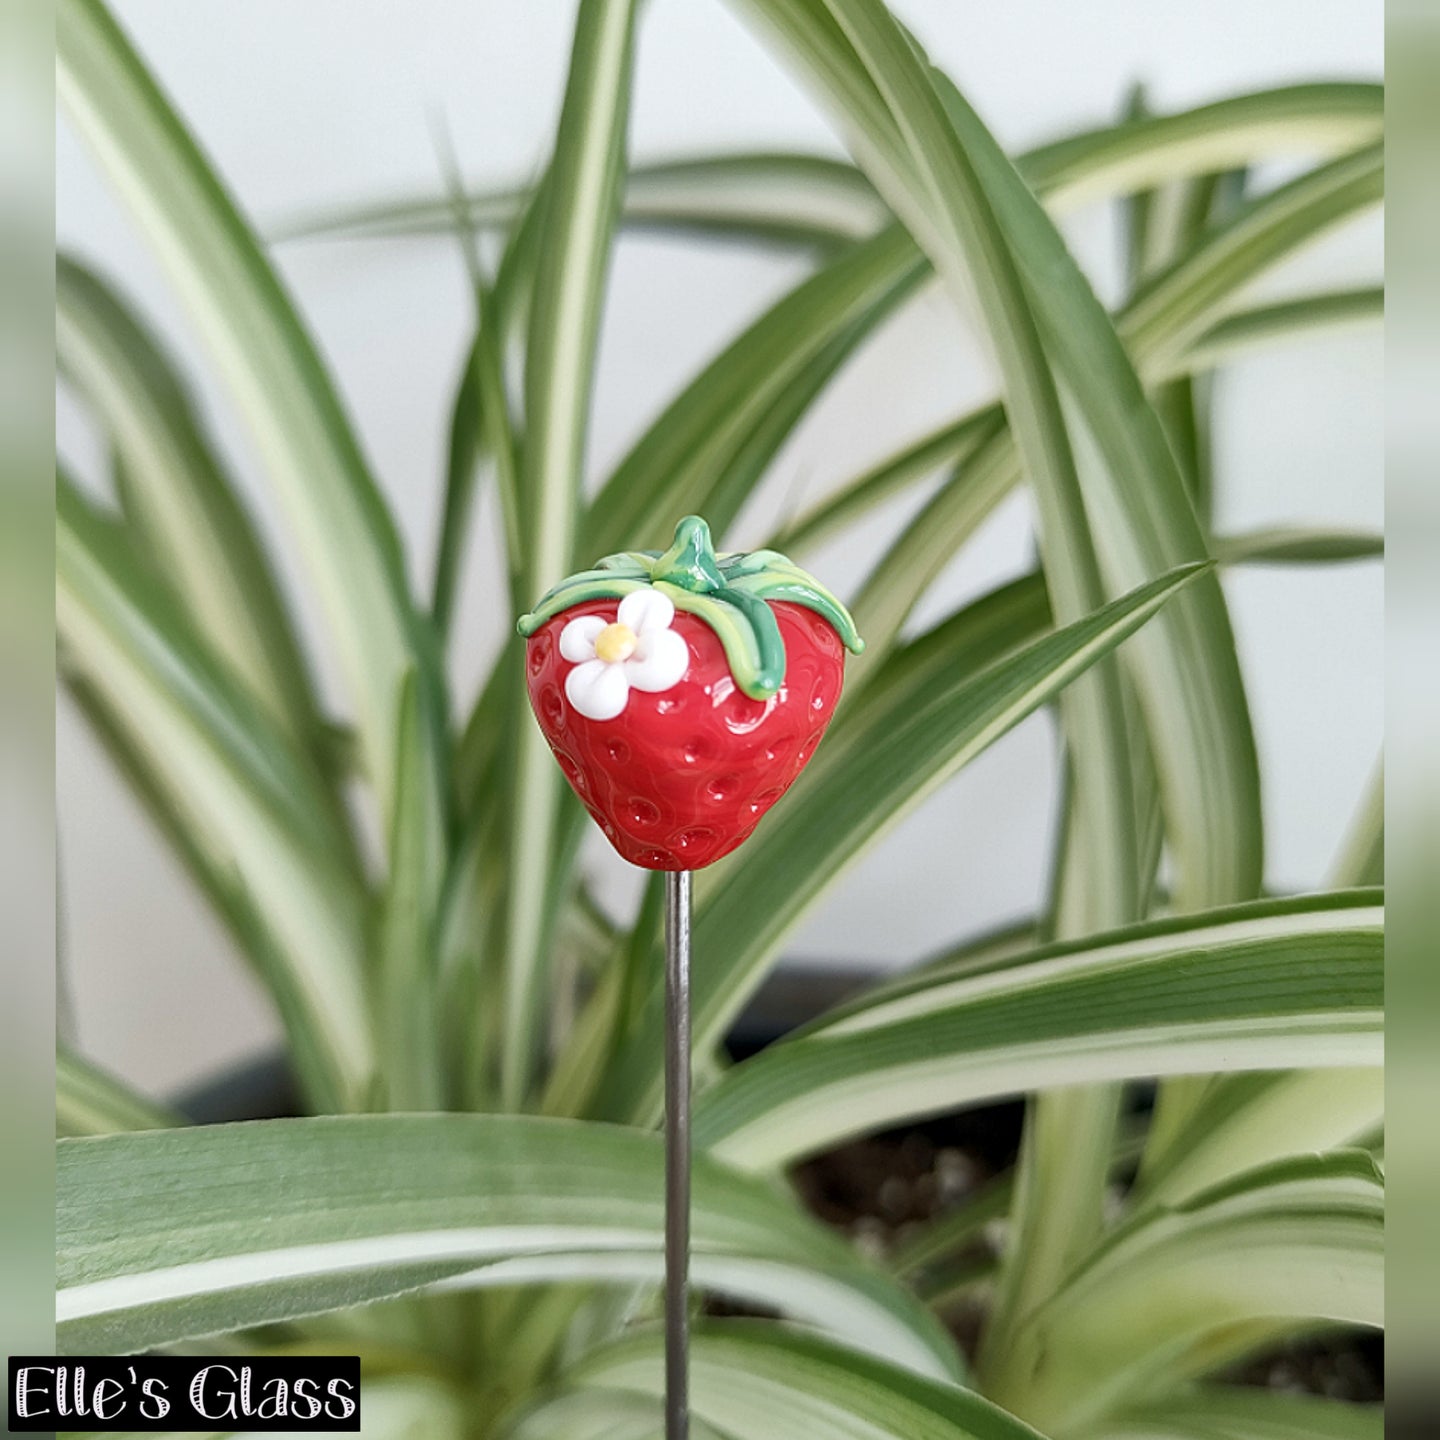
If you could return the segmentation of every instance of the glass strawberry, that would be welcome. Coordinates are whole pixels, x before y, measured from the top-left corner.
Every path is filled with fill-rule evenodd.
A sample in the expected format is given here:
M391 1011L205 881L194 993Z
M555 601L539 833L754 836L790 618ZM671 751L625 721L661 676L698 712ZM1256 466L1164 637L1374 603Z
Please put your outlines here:
M669 550L615 554L554 586L518 624L526 644L526 684L536 718L567 779L616 850L633 864L656 870L693 870L711 864L742 843L810 760L832 717L843 683L845 650L859 654L864 646L845 607L808 573L776 551L716 554L706 522L694 516L681 520Z

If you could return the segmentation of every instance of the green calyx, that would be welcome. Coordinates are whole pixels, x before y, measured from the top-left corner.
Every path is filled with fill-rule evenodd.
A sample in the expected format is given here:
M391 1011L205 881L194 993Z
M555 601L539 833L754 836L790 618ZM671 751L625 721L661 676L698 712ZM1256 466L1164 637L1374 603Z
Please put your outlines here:
M645 586L653 586L684 611L704 621L719 637L737 685L747 696L764 700L774 695L784 682L786 660L783 642L770 600L798 604L822 616L835 630L847 648L858 656L865 647L845 606L806 571L775 550L716 554L707 522L693 515L679 522L671 548L665 551L629 551L603 558L591 569L571 576L553 586L518 624L520 635L527 637L564 610L595 599L619 598Z
M655 561L651 578L697 594L713 593L726 587L719 558L714 549L708 525L701 517L689 516L678 524L672 546Z

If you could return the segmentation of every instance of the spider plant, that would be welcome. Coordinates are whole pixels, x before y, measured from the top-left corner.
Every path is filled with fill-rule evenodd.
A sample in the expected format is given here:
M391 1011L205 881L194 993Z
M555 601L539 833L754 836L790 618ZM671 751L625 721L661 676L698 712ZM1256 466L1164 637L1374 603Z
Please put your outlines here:
M658 1433L662 1022L656 885L618 928L592 901L576 858L586 824L525 709L514 629L478 695L455 693L446 656L477 486L494 485L504 523L496 544L515 614L564 572L615 549L652 547L693 511L725 535L827 383L917 291L936 286L979 326L994 361L995 397L833 488L771 539L797 556L905 494L913 517L849 599L868 645L824 748L756 838L697 881L695 1281L760 1318L697 1320L692 1363L697 1433L713 1437L1378 1437L1372 1409L1225 1384L1217 1372L1292 1335L1381 1322L1381 840L1378 804L1338 835L1333 887L1301 896L1264 892L1259 770L1222 580L1227 566L1328 563L1378 554L1376 537L1321 528L1214 534L1206 384L1233 355L1379 316L1379 287L1256 301L1256 286L1381 196L1381 93L1366 83L1261 90L1170 115L1133 105L1120 122L1012 157L879 0L742 0L740 7L833 117L854 163L797 154L741 154L630 165L626 140L637 0L581 0L555 144L537 185L371 206L329 223L353 234L460 233L473 265L475 335L455 391L438 555L409 557L317 350L252 227L115 22L94 0L59 0L57 33L63 101L164 264L256 444L346 685L346 716L327 713L269 551L173 361L112 282L68 257L58 267L60 369L111 442L110 500L58 476L58 616L65 683L274 998L303 1097L299 1119L193 1128L68 1051L57 1070L59 1346L72 1352L184 1347L361 1354L368 1434L576 1439ZM1065 760L1052 885L1029 923L999 939L966 937L743 1063L725 1064L720 1042L801 921L876 839L1026 715L1053 704ZM805 277L683 385L599 486L582 485L599 324L612 250L636 226L787 249L809 258ZM797 1205L786 1168L847 1138L1022 1092L1031 1097L1016 1171L881 1262L864 1258ZM1039 566L917 634L910 617L986 516L1018 485L1034 496ZM1124 208L1128 291L1108 310L1072 257L1054 217L1099 202ZM975 1353L964 1356L936 1310L967 1286L987 1316ZM990 1262L959 1265L999 1218L1005 1222ZM1154 1111L1126 1120L1125 1096L1155 1080Z

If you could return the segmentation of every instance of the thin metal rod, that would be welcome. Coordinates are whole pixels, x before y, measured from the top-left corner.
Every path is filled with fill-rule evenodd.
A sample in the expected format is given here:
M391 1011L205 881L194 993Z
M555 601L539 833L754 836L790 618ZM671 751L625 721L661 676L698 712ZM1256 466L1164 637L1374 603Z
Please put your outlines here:
M665 896L666 984L665 1105L666 1200L665 1205L665 1396L666 1440L688 1440L689 1248L691 1159L690 1113L691 1099L690 951L691 929L691 872L667 872Z

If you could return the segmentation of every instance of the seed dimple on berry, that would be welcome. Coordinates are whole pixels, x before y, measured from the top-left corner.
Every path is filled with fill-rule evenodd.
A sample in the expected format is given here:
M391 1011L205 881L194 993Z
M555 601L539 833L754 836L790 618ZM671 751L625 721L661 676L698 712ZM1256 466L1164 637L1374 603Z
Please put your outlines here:
M536 714L565 777L612 846L634 864L662 871L703 868L741 844L789 787L790 780L814 753L832 718L840 696L843 644L831 626L790 606L776 606L789 654L789 672L774 698L759 701L741 691L712 636L677 627L690 650L691 668L682 687L668 693L632 693L628 723L605 728L580 723L565 693L566 665L560 663L559 627L542 629L529 639L522 664Z
M743 735L752 732L768 717L774 704L774 700L760 701L737 692L723 710L723 717L726 728L734 735Z
M684 742L681 751L682 760L688 765L696 765L708 762L714 754L714 748L709 739L703 736L694 736Z
M731 799L741 782L740 777L732 772L713 778L706 784L705 793L712 802L723 803Z
M626 814L630 823L638 827L647 827L659 822L660 812L656 805L643 797L635 796L626 801Z

